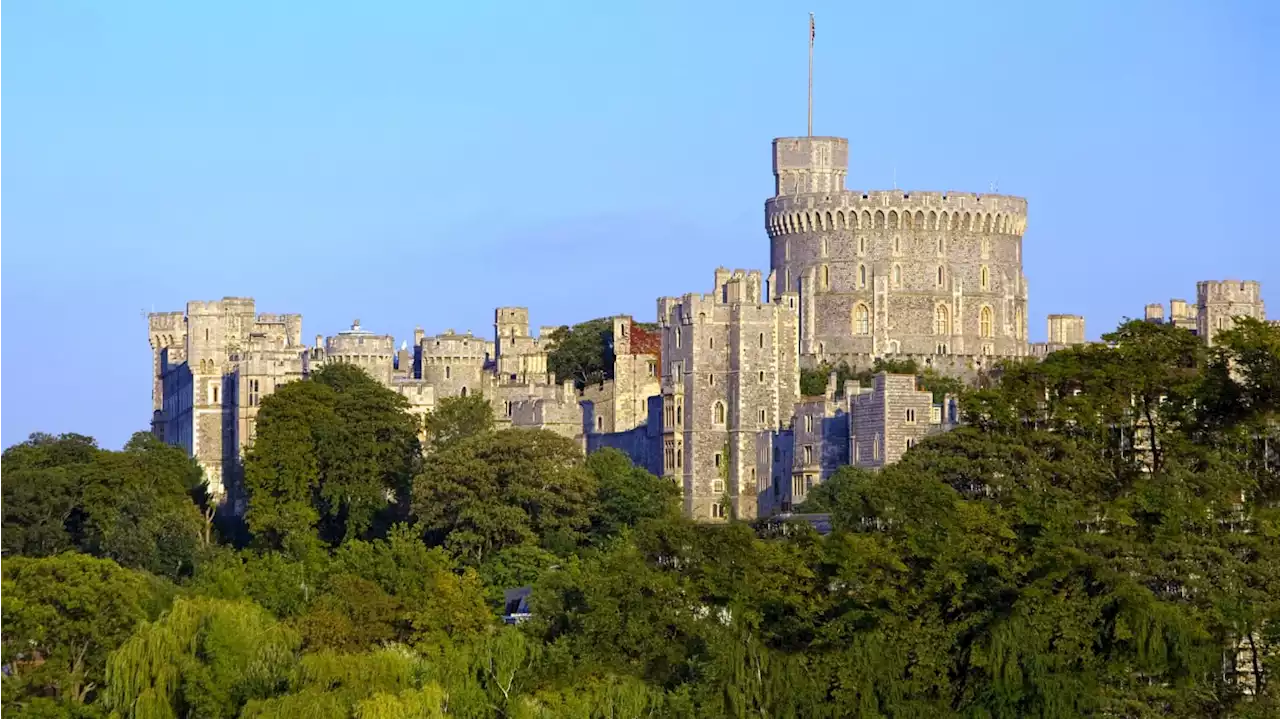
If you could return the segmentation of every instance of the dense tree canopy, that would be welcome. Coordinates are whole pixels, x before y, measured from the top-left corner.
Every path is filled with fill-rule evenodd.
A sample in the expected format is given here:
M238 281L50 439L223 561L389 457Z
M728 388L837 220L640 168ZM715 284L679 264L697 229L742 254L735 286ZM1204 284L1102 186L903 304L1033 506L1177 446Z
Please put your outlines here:
M408 401L351 364L327 365L304 381L287 384L261 402L254 443L246 456L244 473L248 500L247 523L257 542L266 547L297 549L297 543L316 535L329 545L368 535L369 531L396 519L406 505L410 483L419 461L418 425L406 410Z
M38 437L5 453L3 709L29 716L212 717L793 717L1275 717L1280 704L1280 327L1243 319L1208 347L1176 327L1129 322L1096 344L998 368L997 382L963 392L963 426L928 438L882 471L843 468L811 491L802 510L829 512L833 531L821 537L806 524L764 533L745 523L700 527L678 517L679 490L610 450L584 457L577 443L544 431L491 429L473 402L441 403L424 459L406 433L418 430L404 409L349 372L291 385L262 406L270 427L254 446L257 545L183 548L195 570L175 572L166 533L170 515L189 516L186 537L203 537L188 467L144 439L114 454L79 436ZM513 628L498 621L503 590L532 584L532 620ZM149 485L168 500L140 496Z

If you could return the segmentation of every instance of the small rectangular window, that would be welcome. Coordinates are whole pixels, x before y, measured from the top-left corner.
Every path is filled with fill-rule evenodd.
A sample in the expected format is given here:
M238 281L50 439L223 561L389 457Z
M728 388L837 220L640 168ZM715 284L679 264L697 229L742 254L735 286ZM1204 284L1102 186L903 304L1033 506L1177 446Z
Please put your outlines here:
M722 459L722 454L718 452L714 454L714 463L717 468L721 467Z
M916 410L913 408L908 408L905 410L906 420L907 423L916 423Z

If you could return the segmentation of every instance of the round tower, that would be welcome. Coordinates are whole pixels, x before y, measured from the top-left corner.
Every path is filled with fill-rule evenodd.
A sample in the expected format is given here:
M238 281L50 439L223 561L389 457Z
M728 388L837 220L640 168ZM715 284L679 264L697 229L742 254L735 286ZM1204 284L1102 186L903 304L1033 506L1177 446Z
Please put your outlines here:
M766 228L771 240L771 268L783 289L801 294L801 354L805 366L845 360L855 367L869 367L877 357L913 357L932 365L960 370L982 364L985 357L1025 356L1027 352L1027 285L1022 269L1022 237L1026 223L1027 200L1019 197L948 192L913 192L897 190L852 191L844 189L848 154L847 139L832 137L777 138L772 145L776 195L765 202Z
M433 337L425 337L421 343L422 379L434 387L436 399L483 393L487 387L487 377L485 366L489 358L486 349L486 342L470 333L458 334L448 329L444 334Z

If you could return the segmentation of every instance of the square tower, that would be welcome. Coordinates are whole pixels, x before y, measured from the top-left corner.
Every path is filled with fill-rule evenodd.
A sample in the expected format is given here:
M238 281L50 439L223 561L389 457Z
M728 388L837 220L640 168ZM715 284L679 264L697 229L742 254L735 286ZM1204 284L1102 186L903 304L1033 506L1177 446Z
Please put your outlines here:
M787 137L773 140L773 169L775 177L775 192L777 196L811 193L834 193L844 191L848 160L848 142L846 138L830 137Z
M1243 316L1262 320L1266 319L1264 304L1261 295L1260 283L1253 281L1224 280L1222 281L1202 281L1197 283L1197 325L1198 333L1209 346L1213 346L1215 336L1220 332L1228 330L1234 326L1235 318Z

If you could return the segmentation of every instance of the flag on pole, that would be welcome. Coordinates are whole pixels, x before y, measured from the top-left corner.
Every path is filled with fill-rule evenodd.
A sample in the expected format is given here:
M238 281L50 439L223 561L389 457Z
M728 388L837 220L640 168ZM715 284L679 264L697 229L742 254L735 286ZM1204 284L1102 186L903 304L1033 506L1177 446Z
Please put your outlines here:
M810 41L813 45L815 38L815 27L814 14L810 12Z

